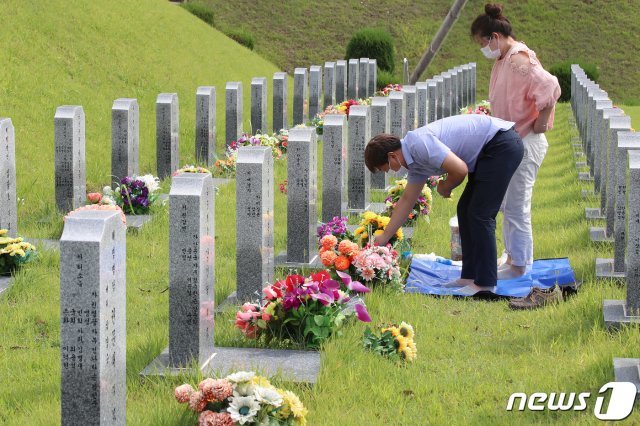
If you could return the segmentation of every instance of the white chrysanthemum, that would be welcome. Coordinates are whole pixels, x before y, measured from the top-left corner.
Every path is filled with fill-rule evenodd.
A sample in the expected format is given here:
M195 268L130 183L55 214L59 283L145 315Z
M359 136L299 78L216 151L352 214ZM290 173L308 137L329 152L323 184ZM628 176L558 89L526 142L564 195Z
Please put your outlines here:
M255 377L255 372L250 372L240 371L227 376L226 378L233 383L237 383L250 381L251 380Z
M227 409L232 419L240 424L244 424L248 422L252 422L260 409L260 405L256 399L252 396L234 396L230 401L229 407Z
M155 177L150 174L146 174L148 175L138 176L137 179L143 181L148 189L150 194L151 193L152 193L159 189L159 178Z
M254 395L255 385L251 382L242 382L238 383L233 383L234 389L234 395L239 396L250 396Z
M271 389L263 387L256 387L254 390L254 394L257 401L277 407L281 405L283 401L282 397L275 389Z
M109 186L105 186L103 189L103 195L106 196L111 196L113 195L113 191L111 187Z
M103 204L112 205L116 205L116 203L113 197L109 195L104 195L101 200L102 205Z

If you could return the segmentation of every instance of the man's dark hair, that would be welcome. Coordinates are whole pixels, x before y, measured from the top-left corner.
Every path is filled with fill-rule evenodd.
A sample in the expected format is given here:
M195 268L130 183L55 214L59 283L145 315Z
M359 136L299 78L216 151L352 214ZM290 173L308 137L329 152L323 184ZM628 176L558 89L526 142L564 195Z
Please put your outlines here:
M370 140L365 149L364 155L365 163L368 169L373 173L377 172L379 168L388 162L388 153L401 149L401 143L399 137L389 134L384 133L377 135Z

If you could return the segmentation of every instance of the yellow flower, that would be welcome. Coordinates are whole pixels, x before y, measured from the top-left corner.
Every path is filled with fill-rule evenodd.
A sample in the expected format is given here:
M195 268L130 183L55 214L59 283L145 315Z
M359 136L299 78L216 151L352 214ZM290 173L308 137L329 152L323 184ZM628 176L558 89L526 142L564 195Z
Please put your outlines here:
M305 417L308 411L304 406L296 394L290 391L283 391L281 394L285 403L289 408L291 412L296 419L301 419Z
M407 338L412 339L413 339L414 335L414 331L413 327L409 324L403 321L398 327L401 335Z
M386 216L379 216L377 220L378 221L378 225L382 227L386 227L389 223L391 218Z
M403 350L408 347L407 342L407 340L401 335L397 335L399 336L395 336L394 342L395 342L397 349L398 353L399 352L405 351Z
M6 235L8 233L8 229L0 229L0 236Z
M251 383L260 387L261 387L272 389L276 389L271 384L268 379L262 376L255 376L251 379Z
M368 238L368 233L364 232L363 234L362 232L361 239L363 239L363 240Z
M359 235L359 234L363 233L365 228L362 226L361 226L357 228L354 232L355 235Z
M378 215L375 213L371 211L367 211L363 213L363 217L365 221L369 221L374 220L376 219Z
M399 228L396 233L396 238L397 236L398 240L402 240L404 238L402 228Z
M387 331L390 331L392 335L392 336L397 337L401 334L400 333L397 327L387 327L389 328L385 328L381 329L382 334L383 333Z
M374 236L377 236L383 234L384 231L382 229L378 229L380 230L376 230L374 233Z

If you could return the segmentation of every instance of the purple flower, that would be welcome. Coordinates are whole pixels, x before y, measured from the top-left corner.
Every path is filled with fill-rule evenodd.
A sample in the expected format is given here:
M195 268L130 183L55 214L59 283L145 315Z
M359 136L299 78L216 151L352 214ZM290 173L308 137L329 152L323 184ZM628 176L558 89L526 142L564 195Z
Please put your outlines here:
M352 281L351 276L347 274L340 271L336 271L336 272L343 282L348 289L356 292L365 293L370 292L370 289L357 281Z
M356 304L355 307L356 315L359 320L363 322L371 322L371 318L364 304Z

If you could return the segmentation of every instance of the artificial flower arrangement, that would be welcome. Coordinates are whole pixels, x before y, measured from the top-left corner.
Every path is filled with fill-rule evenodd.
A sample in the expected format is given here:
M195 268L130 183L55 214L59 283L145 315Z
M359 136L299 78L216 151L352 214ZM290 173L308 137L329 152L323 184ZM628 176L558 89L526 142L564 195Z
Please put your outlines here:
M423 188L422 191L408 217L406 224L408 226L414 225L419 217L425 217L428 221L428 215L430 214L432 205L432 194L431 187L434 181L437 182L437 177L431 177L428 182ZM404 193L407 183L407 179L400 179L395 181L394 185L388 190L388 195L385 200L386 210L385 214L390 217L398 202Z
M117 205L111 204L90 204L88 205L82 206L68 213L64 218L65 221L67 217L74 216L77 212L90 210L91 211L115 211L119 213L122 221L126 226L126 218L125 214L121 208Z
M190 165L186 165L172 173L172 177L176 176L182 173L211 173L209 170L203 167L199 166Z
M308 125L316 128L316 132L319 136L323 134L323 127L324 119L326 115L344 115L349 116L350 108L355 105L371 105L371 98L367 98L365 99L360 99L356 100L352 99L347 100L335 105L330 105L325 108L325 110L317 114L311 121Z
M414 340L414 331L412 326L408 323L402 322L399 326L395 325L390 325L380 328L380 336L373 332L368 328L364 331L363 344L364 348L378 354L393 360L410 362L408 361L414 361L417 357L417 349Z
M267 343L274 339L289 340L306 348L318 349L323 342L333 335L339 335L344 321L354 313L345 310L350 299L348 290L363 293L371 291L359 282L353 281L348 274L337 272L347 291L343 291L339 282L332 279L327 271L322 271L305 278L300 275L290 275L263 289L265 295L262 303L245 303L236 314L235 324L247 338L256 339L263 337ZM360 321L367 322L371 320L364 304L360 303L354 306L356 316Z
M355 241L353 235L347 228L348 218L336 216L330 221L326 223L322 223L317 229L317 235L319 240L323 237L327 235L333 235L339 240L347 239L351 241Z
M271 135L260 133L254 135L250 135L244 132L236 141L232 141L229 147L231 150L235 151L242 146L262 146L271 148L275 159L281 159L286 154L288 145L288 130L280 130L280 132Z
M283 182L279 183L279 192L286 195L288 190L288 181L286 178Z
M403 85L390 83L381 90L375 93L375 96L379 96L388 97L392 91L402 91L403 87L401 86Z
M24 241L22 237L13 238L8 236L8 229L0 229L0 275L8 274L20 266L33 260L36 256L36 248L31 244Z
M121 179L119 185L114 189L108 186L103 187L103 194L97 193L89 193L87 196L88 201L93 204L117 205L127 214L147 214L150 208L157 198L158 194L156 193L159 188L159 179L149 174L141 176L128 176Z
M362 219L358 227L354 232L355 238L359 240L361 246L365 246L371 240L371 236L375 237L383 233L384 230L389 223L391 217L377 214L371 211L367 211L362 214ZM393 245L402 240L403 240L403 233L402 228L399 228L389 242Z
M383 246L366 244L354 257L352 261L356 279L361 280L369 286L388 286L396 288L400 290L403 288L399 263L399 253L389 244Z
M491 116L491 110L489 101L483 100L475 105L470 105L466 107L461 108L460 114L482 114Z
M233 150L228 147L225 153L225 159L219 159L221 158L216 159L212 167L210 172L213 177L220 178L231 178L235 177L237 164L237 150Z
M253 372L240 371L220 379L206 378L199 383L197 389L188 384L184 384L175 388L174 394L177 401L183 404L187 404L190 409L198 414L198 425L203 426L263 425L306 425L307 410L296 394L290 391L278 388L272 385L267 378L257 375Z

